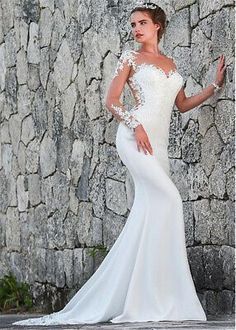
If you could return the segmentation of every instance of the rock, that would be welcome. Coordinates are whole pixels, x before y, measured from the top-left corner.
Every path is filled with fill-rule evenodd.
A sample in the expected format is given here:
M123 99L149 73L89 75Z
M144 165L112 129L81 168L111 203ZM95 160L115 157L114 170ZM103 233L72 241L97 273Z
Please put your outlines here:
M26 53L24 49L20 49L20 50L17 54L17 78L18 84L22 85L27 83L28 71L28 66Z
M66 243L66 247L70 249L73 249L77 246L78 242L77 232L76 232L79 220L80 220L77 215L76 217L71 211L69 211L66 216L65 220L64 221L65 235Z
M77 100L77 93L76 88L74 83L72 83L64 92L62 95L62 99L61 108L63 115L63 126L66 127L70 127L74 114L74 110L75 104Z
M22 132L21 139L23 143L27 146L29 143L29 142L33 140L35 136L34 126L34 122L32 116L32 115L25 117L22 123Z
M37 24L33 22L30 23L29 34L29 40L27 52L27 59L29 63L38 64L40 61L40 57L39 38L39 34L38 36L39 31L38 24Z
M78 61L79 57L80 58L82 51L82 42L83 38L81 32L81 26L76 19L72 18L71 19L68 26L67 25L66 35L66 39L67 39L70 50L70 52L73 58L74 62Z
M107 208L115 212L116 214L121 215L125 215L127 211L127 205L126 194L124 186L124 184L114 180L110 179L106 179L106 204Z
M229 206L225 201L215 200L217 199L212 199L210 203L211 213L211 242L212 244L223 245L221 244L227 245L231 244L231 240L230 237L232 228L231 227L232 222L231 217L231 212L228 211L230 211Z
M231 137L234 132L233 128L233 124L235 119L234 114L234 102L230 100L223 100L218 102L215 111L215 123L218 131L224 143L227 143Z
M65 275L65 283L67 287L72 288L74 283L73 274L73 267L74 251L69 249L64 249L63 254L64 273ZM78 267L77 263L76 266L77 267Z
M127 196L127 208L130 210L132 207L134 202L135 194L135 189L134 182L131 175L127 169L126 171L126 175L125 188Z
M190 120L187 128L183 135L181 147L182 149L182 159L187 163L194 163L198 161L200 157L200 151L201 143L200 136L198 132L198 127L196 123L192 120Z
M215 127L213 126L209 128L204 137L202 140L201 149L201 164L207 175L209 175L214 167L216 157L218 156L222 149L223 145L223 144Z
M86 95L86 110L89 116L90 120L93 120L101 116L101 107L99 89L100 83L98 82L94 79L88 87Z
M65 175L57 171L55 173L42 180L42 190L41 188L42 195L42 201L47 207L48 216L53 215L53 219L55 218L59 221L63 221L67 213L69 206L69 181L66 175ZM56 228L53 229L56 230Z
M117 124L117 123L116 119L114 119L110 122L106 123L105 132L105 136L104 134L105 140L105 142L110 144L115 145L116 143Z
M8 224L6 228L6 246L8 251L12 251L12 250L21 252L20 251L21 247L20 234L20 230L19 213L17 209L18 208L8 207L7 212L7 224Z
M70 160L72 147L73 139L71 132L69 130L65 130L62 134L62 135L58 137L57 144L57 168L65 174L68 171L69 167Z
M93 245L92 238L92 232L91 228L93 219L92 212L92 204L89 202L81 202L79 205L78 214L78 218L76 232L79 244L86 244L86 246L91 246Z
M2 144L6 143L7 144L11 144L11 138L9 132L9 121L6 120L1 123L1 134L0 132L1 142Z
M36 91L35 96L32 105L32 113L34 120L35 126L36 136L42 137L48 126L48 104L46 98L46 96L44 91L41 87Z
M195 235L194 239L196 243L206 244L210 244L211 240L211 221L212 221L209 201L207 199L203 199L201 200L195 201L193 204L193 209L195 221Z
M207 176L201 164L197 163L195 164L190 164L188 171L189 191L189 196L190 200L195 200L199 198L200 197L208 198L209 196L209 181Z
M5 79L6 71L5 54L5 46L3 43L0 47L0 91L3 91L5 88Z
M30 90L35 91L40 87L40 81L39 70L39 66L34 64L29 63L28 68L28 79L27 83Z
M165 43L168 44L171 49L176 48L174 47L178 45L183 46L189 46L190 42L190 35L188 27L189 16L189 12L188 8L185 8L180 11L177 12L171 19L168 25L168 30L166 31L165 38ZM178 31L177 33L175 32Z
M20 85L18 89L17 95L18 107L18 113L21 120L31 113L31 95L29 90L27 86L25 85Z
M50 45L52 32L53 26L53 20L52 13L50 9L46 7L46 8L41 10L40 14L39 27L39 33L40 47L42 48Z
M70 186L69 200L70 198L70 210L75 214L79 213L78 212L78 206L79 202L77 197L76 194L76 189L73 185L71 188Z
M65 248L66 241L65 240L65 234L62 214L61 212L56 210L52 215L48 217L47 224L47 233L48 249L60 250Z
M226 185L226 177L223 171L223 167L221 162L219 160L215 165L215 166L209 178L210 194L215 196L219 198L223 198L225 193Z
M67 88L71 81L71 77L73 68L73 60L71 56L67 41L64 39L58 52L56 60L54 66L54 79L60 91L61 92L62 92Z
M213 2L209 5L208 6L204 0L200 0L199 4L200 18L202 18L209 15L210 13L214 13L217 11L218 11L225 6L229 5L233 5L233 0L222 0L224 1L217 0Z
M86 184L87 189L87 193L89 190L88 198L92 201L93 207L94 215L99 218L102 218L104 214L105 208L105 182L104 171L104 167L102 164L98 164L89 182L89 186L87 185ZM86 172L87 177L83 175L82 177L88 178L89 171ZM79 183L79 187L83 188L82 187L82 184ZM81 194L83 196L80 192L80 195L77 195L79 199ZM84 180L79 182L83 183L85 179L82 179ZM82 192L82 189L78 190ZM86 170L86 166L85 164L85 168Z
M8 194L8 205L13 207L17 207L17 202L16 185L16 180L12 173L8 178L7 186Z
M0 219L0 247L2 248L6 246L6 215L2 213L1 212ZM0 274L1 276L1 271Z
M205 266L204 271L205 278L204 279L205 285L208 289L217 290L215 289L220 289L220 291L223 287L223 273L218 271L219 269L223 269L223 263L222 265L223 260L220 257L220 247L218 246L209 246L207 245L203 247L203 261Z
M31 21L37 23L39 19L39 10L40 10L38 1L36 0L31 0L30 2L26 1L24 3L22 8L24 13L24 17L25 21L29 23Z
M73 143L71 156L69 168L70 168L72 177L72 181L74 185L77 185L79 177L80 179L82 172L83 171L89 172L83 168L84 152L84 143L78 139L73 141L75 142ZM86 179L86 183L87 181L89 179Z
M49 51L48 47L45 47L40 50L40 59L41 57L39 73L40 77L40 81L44 88L45 89L47 89L47 85L49 74L50 69L49 64Z
M181 196L182 200L184 201L188 200L189 194L189 179L184 175L187 173L188 169L188 167L186 163L181 160L175 159L170 159L170 174L171 178L177 187Z
M211 57L212 47L211 41L207 38L202 30L198 24L192 31L191 37L192 36L191 42L196 45L200 45L203 47L193 47L192 50L191 58L192 76L195 80L200 81L204 75L206 69L212 61Z
M169 138L168 153L170 158L180 158L181 156L181 141L183 132L182 131L182 127L181 115L179 111L173 111L171 117L170 130L169 134Z
M41 200L40 182L40 176L36 174L31 174L28 176L29 192L29 199L31 206L34 206L39 204Z
M116 214L113 212L109 210L107 210L104 217L103 224L103 237L104 245L110 250L123 228L125 224L125 218L121 216Z
M192 27L196 25L197 25L197 24L199 21L199 8L198 3L194 3L194 5L193 3L191 7L190 5L190 23Z
M9 203L8 198L8 191L7 178L2 169L0 172L0 186L2 187L1 190L0 208L0 210L3 214L4 213L7 211L8 203Z
M26 185L27 185L26 177L22 175L19 175L17 179L17 192L18 208L20 212L25 211L27 210L28 206L28 190Z
M101 79L101 75L100 66L102 62L102 57L99 51L99 49L97 49L98 41L98 35L96 31L92 28L91 28L84 33L83 44L83 52L85 64L85 71L86 81L89 85L91 83L90 82L93 78L97 79Z
M107 144L103 144L105 145L102 145L99 152L100 156L99 158L102 162L106 163L106 172L105 172L107 177L112 179L121 181L125 182L126 178L126 168L120 158L115 147L111 146Z
M82 1L78 2L78 8L76 14L78 20L79 26L80 24L81 32L83 33L89 28L90 28L92 22L91 7L91 0L80 0Z
M12 169L12 156L13 158L12 145L10 144L3 144L1 150L2 162L2 166L5 174L7 177L10 173Z
M235 286L234 279L234 254L235 256L234 252L235 252L233 247L231 247L223 245L221 248L220 253L220 257L222 258L223 264L223 272L224 276L223 280L224 288L230 290L234 291L234 284Z
M2 24L3 34L6 35L9 30L14 26L14 7L9 1L5 0L4 0L1 2L2 16L2 22L4 22L3 26Z
M50 12L54 12L54 0L40 0L40 7L43 8L48 8L52 11Z
M204 136L209 128L213 125L214 121L214 111L211 106L205 106L201 107L201 110L198 115L199 133L203 136Z
M40 144L38 140L35 139L29 143L26 149L25 154L25 162L26 170L30 173L35 173L38 171L39 165L39 156Z
M56 150L56 146L53 140L47 135L45 135L42 142L40 146L40 166L41 172L43 177L46 177L54 172L56 168L56 161L57 157Z
M16 113L16 105L18 96L17 89L16 70L15 66L6 70L5 79L5 89L7 108L4 110L7 110L5 116L5 118L9 119L10 114L15 113Z
M73 266L73 285L74 287L78 287L80 288L84 282L83 279L83 264L84 266L83 259L83 249L81 248L76 248L74 249Z
M65 18L64 17L63 13L57 8L56 7L53 17L53 27L51 41L51 47L53 51L57 52L62 42L62 39L66 32ZM55 52L55 57L52 52L51 54L52 58L50 59L54 62L56 54Z
M205 288L204 285L205 268L203 256L203 247L201 246L195 246L187 249L187 253L191 271L192 277L193 275L193 280L197 291L201 290Z
M193 202L183 202L183 212L184 216L185 230L186 246L192 246L194 243L194 231L195 227L193 209Z
M227 172L226 177L226 188L227 196L228 194L230 200L234 201L235 199L235 169L233 168Z
M5 63L6 67L12 67L16 65L16 48L15 33L14 29L11 29L7 34L5 37Z

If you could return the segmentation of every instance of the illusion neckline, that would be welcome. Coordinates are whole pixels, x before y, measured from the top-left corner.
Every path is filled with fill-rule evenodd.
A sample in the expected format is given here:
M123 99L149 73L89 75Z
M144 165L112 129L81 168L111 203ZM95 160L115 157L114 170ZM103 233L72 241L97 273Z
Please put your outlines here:
M165 72L165 70L159 66L153 63L148 63L144 62L139 64L135 63L136 68L134 73L138 72L140 69L141 68L147 66L154 68L154 69L163 73L167 79L171 77L172 75L176 73L178 74L180 73L176 70L178 69L171 69L167 72ZM141 54L135 50L131 50L135 53L137 54Z
M165 78L168 79L175 75L176 74L180 75L182 77L179 72L175 69L171 69L167 74L161 67L159 67L154 64L150 63L142 63L140 64L136 64L136 67L132 76L128 78L130 79L129 80L133 78L141 69L146 67L150 67L158 72L162 73Z
M137 72L141 69L140 68L144 67L148 66L146 67L151 67L156 70L162 72L167 79L171 77L174 74L179 72L175 69L172 69L167 72L169 73L164 72L166 71L164 70L160 67L152 63L140 63L142 64L137 64L136 67L138 69L134 71Z

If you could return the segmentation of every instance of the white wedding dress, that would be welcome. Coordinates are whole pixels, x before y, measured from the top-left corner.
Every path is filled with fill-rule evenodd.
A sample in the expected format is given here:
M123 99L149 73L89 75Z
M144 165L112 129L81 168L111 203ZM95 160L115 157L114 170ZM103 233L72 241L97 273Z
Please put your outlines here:
M153 155L138 151L133 131L121 121L118 127L116 138L116 145L119 156L130 172L135 183L135 193L134 202L124 227L111 249L97 270L67 304L62 310L42 317L28 319L12 323L19 325L43 325L96 323L109 321L113 323L132 322L159 321L208 320L197 295L188 262L185 241L185 234L182 201L179 192L170 177L168 153L167 151L171 113L176 96L183 84L183 78L176 70L172 70L168 73L155 65L146 63L140 64L135 63L136 50L125 50L119 60L117 72L122 69L123 62L127 61L135 70L133 76L129 78L128 83L135 93L137 105L129 112L142 123L149 137L153 150Z

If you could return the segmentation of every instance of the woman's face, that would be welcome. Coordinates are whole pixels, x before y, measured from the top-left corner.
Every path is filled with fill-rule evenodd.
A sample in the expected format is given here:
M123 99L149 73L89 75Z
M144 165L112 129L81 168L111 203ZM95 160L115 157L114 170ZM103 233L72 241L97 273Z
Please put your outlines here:
M153 40L155 43L157 39L157 29L159 29L159 25L158 24L154 24L151 18L147 12L138 11L131 14L130 20L132 31L135 41L142 43Z

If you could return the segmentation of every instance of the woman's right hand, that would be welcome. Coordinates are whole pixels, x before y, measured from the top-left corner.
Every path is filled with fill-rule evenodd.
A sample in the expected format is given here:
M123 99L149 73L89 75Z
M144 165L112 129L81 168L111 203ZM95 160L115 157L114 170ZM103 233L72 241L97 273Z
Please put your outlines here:
M142 125L143 124L139 124L134 130L136 140L137 144L137 146L139 152L141 147L146 155L147 154L147 150L150 154L153 154L152 146L151 145L147 134L145 130Z

